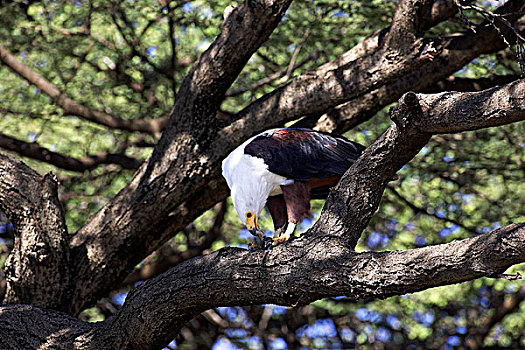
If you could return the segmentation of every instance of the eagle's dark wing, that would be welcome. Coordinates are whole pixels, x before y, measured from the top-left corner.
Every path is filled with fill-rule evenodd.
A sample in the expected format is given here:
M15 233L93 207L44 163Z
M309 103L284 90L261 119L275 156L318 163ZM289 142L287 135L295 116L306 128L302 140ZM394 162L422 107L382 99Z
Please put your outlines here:
M356 160L365 148L363 145L350 141L343 137L327 133L320 132L308 129L294 128L285 128L271 131L260 135L250 142L245 148L244 153L255 157L262 158L271 172L298 181L307 181L312 178L324 178L328 176L341 176Z

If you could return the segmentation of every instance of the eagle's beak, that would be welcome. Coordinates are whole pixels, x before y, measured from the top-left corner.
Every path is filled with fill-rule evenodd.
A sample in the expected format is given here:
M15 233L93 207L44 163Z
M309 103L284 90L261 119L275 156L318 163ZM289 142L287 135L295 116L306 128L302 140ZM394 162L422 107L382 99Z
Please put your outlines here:
M257 215L254 214L250 212L249 211L246 215L246 226L248 230L251 234L260 238L264 237L263 236L263 231L259 228Z

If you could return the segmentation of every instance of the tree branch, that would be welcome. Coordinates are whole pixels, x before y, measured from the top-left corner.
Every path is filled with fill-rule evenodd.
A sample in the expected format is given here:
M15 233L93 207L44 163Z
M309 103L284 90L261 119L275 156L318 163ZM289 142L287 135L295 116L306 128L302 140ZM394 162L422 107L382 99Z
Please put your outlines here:
M0 147L10 151L16 152L17 154L48 163L62 169L79 172L90 171L103 164L116 164L121 166L125 169L137 169L143 161L142 160L129 157L123 154L116 154L105 152L98 153L94 155L87 155L80 158L69 157L42 147L36 142L30 143L16 139L0 133Z
M192 316L213 306L244 305L267 303L290 305L306 304L323 297L343 295L351 299L364 301L413 292L436 286L462 282L501 271L514 264L525 261L525 224L517 224L504 227L485 235L445 244L404 251L356 254L337 238L328 236L308 241L307 237L296 239L287 246L281 246L271 251L249 252L241 249L227 248L204 257L188 261L153 280L146 282L130 293L121 312L111 321L112 327L127 327L134 338L126 340L140 348L157 340L147 340L148 332L146 319L155 319L157 326L168 329L179 328L189 319L188 315L181 315L180 320L170 317L159 317L163 314L174 314L168 308L174 308L178 314L191 312ZM194 283L187 284L190 275ZM195 285L200 285L199 291L195 291ZM159 288L165 291L160 297Z
M423 14L429 13L434 1L432 0L402 0L397 3L389 32L386 39L386 45L399 51L403 51L410 48L410 46L420 35L426 24Z
M525 120L525 78L506 85L498 86L479 92L449 92L425 95L421 94L417 96L423 99L423 118L417 121L418 128L423 131L435 134L453 133L497 126Z
M498 51L506 47L505 43L501 38L499 33L492 27L482 23L476 28L476 32L457 33L445 38L430 46L440 53L432 60L427 61L424 65L401 77L392 81L388 81L383 85L365 95L354 98L345 103L327 110L315 125L315 129L340 133L348 130L360 124L369 119L381 109L401 97L403 93L410 90L418 92L425 91L437 81L448 77L473 59L481 54ZM513 13L519 10L522 5L521 1L511 0L500 7L497 13ZM370 50L374 48L374 42L370 42ZM503 33L511 34L509 30L503 29ZM512 21L516 21L518 16L513 16ZM271 117L270 111L265 114Z
M429 58L422 54L430 44L418 40L412 44L410 53L406 53L401 57L387 46L380 48L372 55L365 56L360 59L327 72L322 67L318 70L306 73L293 79L290 83L273 91L249 105L235 116L236 120L219 133L233 135L240 144L240 140L237 136L242 128L257 131L276 126L304 115L310 115L319 113L352 99L362 98L372 91L379 89L386 84L399 80L404 76L428 63ZM260 116L265 116L262 121Z
M15 235L14 246L8 258L5 269L7 288L4 300L14 303L30 300L33 305L60 310L66 310L67 294L63 291L69 290L72 279L69 269L70 257L68 245L69 241L62 208L58 199L56 179L51 175L41 176L20 161L0 153L0 209L6 213L15 228Z
M417 95L409 92L403 96L396 107L391 110L391 117L394 123L375 143L368 147L342 178L333 192L328 198L320 218L313 227L313 231L323 232L347 238L350 246L354 247L378 206L386 185L400 168L416 155L430 138L431 134L457 132L473 130L525 120L525 78L507 85L501 86L475 93L445 93L429 95Z
M63 342L73 344L75 338L89 332L93 327L94 323L83 322L71 316L56 311L29 305L4 305L0 307L0 327L2 331L2 337L0 337L0 348L5 349L32 349L45 348L45 344L49 348L60 349L64 349ZM22 332L26 333L25 337L17 336Z
M339 183L328 197L319 220L315 223L312 229L313 232L322 232L331 236L345 237L350 247L355 247L361 235L378 207L387 183L393 179L397 171L412 159L430 139L431 134L417 128L418 123L423 117L423 112L418 97L413 93L406 93L400 100L397 106L391 109L391 118L394 122L382 136L367 148L341 179Z
M53 84L32 70L20 61L2 45L0 45L0 60L7 66L16 73L38 88L47 95L59 106L63 109L65 113L77 116L95 123L122 130L146 132L155 135L159 134L162 130L167 122L167 118L130 120L111 115L98 111L93 110L69 98Z
M316 70L320 72L322 71L327 72L349 63L359 58L373 53L384 40L384 38L390 29L390 27L376 32L370 36L361 41L355 46L334 60L323 65ZM441 22L446 20L458 12L454 0L438 0L433 2L430 11L421 13L423 22L422 24L425 29L431 28ZM474 0L467 0L468 4Z
M437 286L458 283L503 271L511 265L525 261L525 223L509 225L476 237L444 244L402 251L356 253L339 238L331 236L319 236L315 239L302 237L268 251L249 251L237 248L224 248L209 255L186 261L154 279L144 282L129 294L123 307L115 316L97 324L88 324L56 314L46 316L48 326L44 329L51 339L60 338L61 342L74 342L79 349L112 348L142 349L147 348L160 348L166 345L177 331L191 318L212 307L269 303L294 306L306 304L323 297L345 296L352 300L364 301L409 293ZM43 311L37 308L29 310L14 306L5 306L0 314L0 325L16 316L23 323L40 316ZM35 340L24 330L11 329L10 336L1 338L0 343L21 341L26 342ZM151 332L151 325L155 325L155 332Z
M280 21L291 1L267 1L251 0L240 3L227 18L217 39L198 59L181 84L169 123L147 164L141 167L127 186L100 211L88 220L72 239L72 246L76 259L75 273L78 277L70 312L75 314L116 286L116 281L122 281L135 265L179 230L183 229L198 213L226 197L227 190L219 174L220 164L228 149L223 149L217 154L215 149L210 147L210 142L217 137L216 132L219 121L216 116L226 92L251 56L269 36Z

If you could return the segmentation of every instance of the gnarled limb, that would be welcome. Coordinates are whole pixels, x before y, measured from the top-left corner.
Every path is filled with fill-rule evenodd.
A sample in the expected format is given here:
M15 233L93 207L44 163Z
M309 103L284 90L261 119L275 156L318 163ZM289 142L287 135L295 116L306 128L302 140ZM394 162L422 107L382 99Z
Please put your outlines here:
M0 207L8 216L15 227L14 247L8 258L5 271L7 287L3 303L16 303L30 301L34 305L66 311L70 293L71 281L69 241L62 208L58 199L56 179L50 174L41 176L20 161L0 153Z
M321 234L313 239L303 237L269 251L250 252L234 248L226 248L209 255L187 261L155 279L146 282L130 293L121 312L108 322L107 326L119 329L128 327L133 335L129 342L144 346L148 331L148 322L140 321L150 319L162 329L179 328L192 317L213 306L242 305L270 303L292 306L306 304L323 297L344 295L352 300L370 300L413 292L436 286L456 283L489 275L525 260L525 223L510 225L480 236L450 243L403 251L354 253L341 238ZM98 332L98 336L111 338L111 328L102 327ZM200 286L199 290L195 290L195 285Z
M142 160L130 157L123 154L117 154L105 152L91 155L86 155L79 158L69 157L42 147L36 142L31 143L16 139L0 133L0 147L30 158L44 161L57 167L62 169L80 172L92 170L98 166L104 164L116 164L121 166L125 169L137 169L142 164Z
M397 79L389 81L365 95L361 95L356 98L351 98L346 102L328 109L322 117L315 116L315 120L320 119L315 123L307 119L302 123L310 123L315 129L340 133L348 130L368 120L385 106L400 98L403 93L410 90L418 92L423 91L427 92L435 82L448 77L476 57L482 54L493 52L503 49L506 45L497 30L483 23L478 25L475 32L470 31L455 34L437 41L430 47L440 53L433 60L429 60L420 67ZM509 1L498 9L498 13L509 13L523 11L523 5L521 1ZM375 41L367 41L370 47L366 52L374 50L376 45ZM510 30L502 27L501 33L513 35ZM515 22L519 16L510 19Z
M447 93L424 95L408 93L403 96L397 106L391 110L391 117L394 123L375 143L371 145L346 173L325 205L322 216L314 225L322 227L320 231L347 237L351 246L355 245L378 206L387 182L391 179L398 170L420 151L433 134L457 132L473 130L525 120L525 78L509 84L474 93Z
M74 342L77 349L156 349L166 345L177 331L190 319L209 308L220 306L270 303L293 306L306 304L323 297L345 296L350 299L364 301L409 293L436 286L462 282L503 271L511 265L525 261L525 223L509 225L476 237L449 243L402 251L355 253L342 238L317 232L314 237L304 236L268 251L249 251L237 248L224 248L209 255L191 259L140 285L129 294L122 309L102 323L88 324L58 313L25 306L6 306L0 310L0 327L5 328L8 322L16 321L9 328L9 337L0 337L0 344L24 344L40 341L43 349L57 343L65 348ZM28 335L25 330L15 325L36 320L43 326Z

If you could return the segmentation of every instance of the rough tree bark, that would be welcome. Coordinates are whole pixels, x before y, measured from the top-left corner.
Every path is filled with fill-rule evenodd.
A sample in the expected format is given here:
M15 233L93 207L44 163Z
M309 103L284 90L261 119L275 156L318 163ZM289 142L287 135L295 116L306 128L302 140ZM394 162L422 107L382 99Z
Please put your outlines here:
M58 200L57 183L53 176L49 174L42 177L18 160L0 154L0 171L2 175L0 181L0 200L3 210L8 213L16 229L17 234L15 238L13 251L20 254L10 254L6 266L5 272L8 283L5 299L13 303L21 303L31 299L31 304L67 311L66 300L61 292L54 287L55 284L69 286L71 281L69 272L70 258L66 225L61 205Z
M0 157L0 205L16 226L16 242L9 261L8 288L3 303L14 304L0 307L0 348L156 349L166 345L185 322L209 307L269 303L285 305L305 304L323 297L343 295L356 300L370 300L500 273L510 266L525 261L525 223L518 223L472 238L440 245L398 252L355 253L355 244L376 210L386 185L393 175L422 148L433 134L461 132L525 120L525 79L477 93L405 94L391 112L392 126L363 155L345 175L328 200L319 221L303 236L269 251L248 251L237 248L225 248L211 254L191 259L142 284L130 293L122 309L104 322L89 324L72 317L117 286L137 263L203 211L226 196L227 189L220 175L220 162L228 152L246 138L264 129L305 114L318 114L349 101L371 98L356 114L370 112L400 97L400 91L408 91L418 78L439 67L447 68L427 79L436 83L481 53L489 50L487 37L501 45L498 31L488 26L460 39L422 39L422 31L455 13L450 6L436 15L434 2L429 0L406 0L400 2L393 24L359 59L328 66L296 78L290 83L253 103L226 124L216 116L227 91L246 62L277 26L291 1L250 1L242 3L229 15L217 39L190 70L179 90L168 125L147 164L143 164L127 186L70 238L66 231L52 175L41 176L11 157ZM515 12L524 7L522 1L508 1L503 10ZM344 121L343 129L352 124Z

